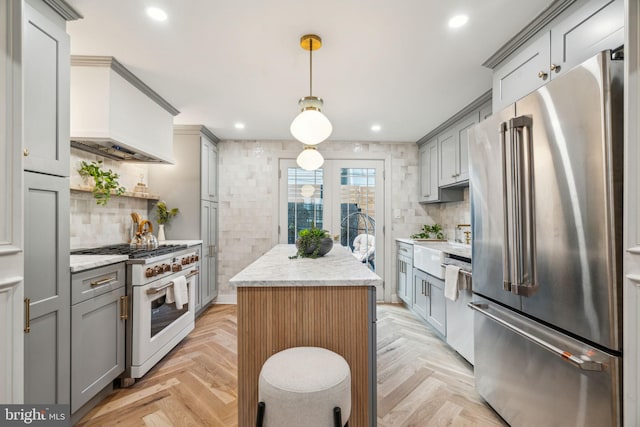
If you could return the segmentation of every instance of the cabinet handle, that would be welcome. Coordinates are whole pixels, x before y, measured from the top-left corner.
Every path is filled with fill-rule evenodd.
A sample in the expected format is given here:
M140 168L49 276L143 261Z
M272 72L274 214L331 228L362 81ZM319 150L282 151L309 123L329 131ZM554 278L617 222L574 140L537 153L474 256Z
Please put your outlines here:
M91 282L90 285L92 287L103 285L111 282L115 280L115 278L111 277L103 279L97 281Z
M561 65L551 64L550 69L552 71L556 71L554 72L559 73L561 69Z
M430 296L430 290L429 286L431 285L430 282L427 281L426 283L425 290L425 296Z
M25 311L25 323L24 332L26 333L30 333L30 298L26 298L24 299Z
M23 151L23 156L26 157L30 155L28 154L30 154L28 149L26 147Z
M540 78L543 80L546 80L548 76L548 73L547 73L543 71L539 71L538 76Z
M125 295L120 297L121 312L120 319L123 320L128 320L128 296Z

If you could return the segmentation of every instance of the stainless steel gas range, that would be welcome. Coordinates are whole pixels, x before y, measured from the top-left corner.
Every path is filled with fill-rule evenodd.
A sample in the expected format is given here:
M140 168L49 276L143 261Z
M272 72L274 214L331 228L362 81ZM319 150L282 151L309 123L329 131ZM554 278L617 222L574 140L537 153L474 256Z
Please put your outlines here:
M134 380L141 377L147 372L173 348L193 330L195 321L195 294L200 266L201 246L173 245L161 246L155 249L142 249L130 248L128 244L124 244L83 250L73 251L72 254L121 254L130 256L126 263L126 276L127 294L131 302L126 331L126 369L121 382L125 386L133 384ZM171 301L169 295L173 289L174 283L181 277L185 278L188 297L184 305Z

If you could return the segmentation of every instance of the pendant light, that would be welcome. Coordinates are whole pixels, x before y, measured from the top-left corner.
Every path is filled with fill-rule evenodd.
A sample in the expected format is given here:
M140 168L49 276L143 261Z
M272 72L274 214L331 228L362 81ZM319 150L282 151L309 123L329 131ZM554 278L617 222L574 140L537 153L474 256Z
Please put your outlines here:
M321 111L323 104L323 100L312 95L312 51L319 49L322 45L322 41L319 36L312 34L308 34L301 37L300 42L300 46L304 49L309 51L310 63L310 73L309 95L299 100L299 105L301 109L301 113L292 121L290 128L291 134L298 140L306 145L316 145L327 139L330 135L332 131L332 125L325 115Z
M321 167L324 163L324 159L322 155L318 152L315 146L311 145L305 145L303 150L298 156L296 160L297 164L303 169L308 171L312 171L317 169Z

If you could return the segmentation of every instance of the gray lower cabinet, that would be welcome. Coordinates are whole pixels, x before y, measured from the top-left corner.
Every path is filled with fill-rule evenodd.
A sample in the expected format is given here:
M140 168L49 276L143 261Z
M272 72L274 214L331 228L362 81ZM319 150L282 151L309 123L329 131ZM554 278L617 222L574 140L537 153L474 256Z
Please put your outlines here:
M428 275L419 269L414 268L412 278L414 286L413 310L426 320L428 315L427 313L428 301Z
M446 337L446 302L444 294L444 281L428 274L414 267L413 271L414 293L413 310L418 314L437 332L443 337Z
M70 393L69 383L70 373L70 305L69 234L69 182L67 178L24 172L24 260L25 308L28 321L25 326L24 345L24 403L35 404L68 404Z
M128 302L125 285L125 263L117 263L72 274L71 282L71 367L71 413L74 413L103 389L111 384L125 369L125 322L128 316Z
M217 282L216 278L217 274L217 258L216 254L217 250L217 230L218 204L210 201L202 200L201 223L202 237L203 243L201 265L202 273L200 283L201 302L203 307L210 303L218 294ZM196 303L196 313L198 308Z
M411 244L399 242L397 244L397 293L399 298L409 306L412 306L413 294L413 248Z

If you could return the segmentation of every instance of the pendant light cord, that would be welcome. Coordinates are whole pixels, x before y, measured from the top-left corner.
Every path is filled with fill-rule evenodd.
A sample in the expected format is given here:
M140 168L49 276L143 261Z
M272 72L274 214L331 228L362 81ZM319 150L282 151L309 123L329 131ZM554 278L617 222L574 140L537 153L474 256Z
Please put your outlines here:
M311 37L309 40L310 64L310 96L312 96L312 55L313 47L312 42L313 44L313 40Z

